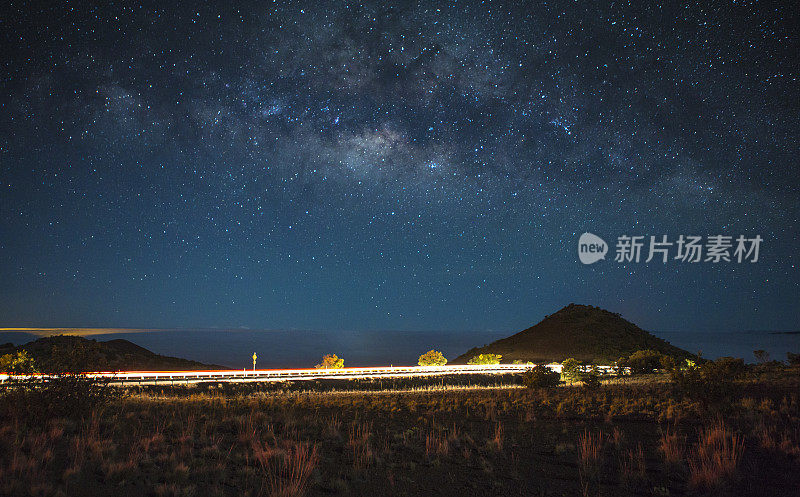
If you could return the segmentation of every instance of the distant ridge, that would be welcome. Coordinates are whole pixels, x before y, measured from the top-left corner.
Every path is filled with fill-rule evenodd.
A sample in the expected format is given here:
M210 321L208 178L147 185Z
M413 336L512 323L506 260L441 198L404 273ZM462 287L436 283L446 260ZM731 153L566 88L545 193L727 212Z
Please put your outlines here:
M501 339L483 347L473 348L451 362L455 364L463 364L476 355L488 353L502 354L502 362L509 363L516 360L536 362L560 362L567 358L571 357L580 361L593 362L599 364L610 363L621 357L642 349L652 349L667 355L683 358L692 357L690 353L673 345L643 330L615 313L589 305L571 304L546 317L540 323L507 338Z
M38 365L45 367L67 355L78 353L81 360L80 369L84 371L108 371L187 370L216 369L229 369L218 365L211 365L187 359L158 355L127 340L117 339L106 341L98 341L75 336L58 335L39 339L16 347L12 344L0 345L0 355L22 351L26 351Z

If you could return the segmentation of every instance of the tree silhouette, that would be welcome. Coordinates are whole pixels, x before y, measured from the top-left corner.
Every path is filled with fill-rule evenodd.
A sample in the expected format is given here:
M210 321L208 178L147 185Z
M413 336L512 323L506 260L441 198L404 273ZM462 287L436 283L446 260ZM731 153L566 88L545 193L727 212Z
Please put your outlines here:
M328 354L324 355L321 363L314 366L319 369L339 369L344 367L344 359L340 358L335 354Z
M562 363L562 374L564 378L570 381L574 381L579 380L581 375L580 364L576 359L572 358L566 358Z
M434 350L430 350L424 354L419 357L418 364L421 366L442 366L446 364L447 360L442 353Z
M489 365L500 364L502 356L501 354L479 354L468 361L468 364L473 365Z

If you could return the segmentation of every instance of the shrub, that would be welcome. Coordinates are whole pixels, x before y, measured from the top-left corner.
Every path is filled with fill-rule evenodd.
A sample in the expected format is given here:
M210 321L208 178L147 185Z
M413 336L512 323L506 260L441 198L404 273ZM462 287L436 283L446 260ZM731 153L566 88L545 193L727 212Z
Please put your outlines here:
M421 366L442 366L446 364L447 360L442 353L434 350L430 350L424 354L419 357L418 364Z
M630 355L627 361L627 366L630 367L633 373L642 374L651 373L660 368L662 364L662 354L653 350L639 350Z
M690 398L694 398L704 390L702 378L698 369L696 368L685 369L681 368L675 368L669 372L670 376L670 380L673 386L675 391L679 394Z
M560 381L560 374L544 366L540 365L527 370L522 377L522 381L525 386L529 388L549 388L556 387Z
M743 360L729 357L722 357L714 361L707 361L696 367L692 361L688 361L681 367L676 367L670 371L671 381L677 392L689 398L698 399L705 403L723 401L734 389L733 381L740 377L746 369Z
M24 350L14 353L0 356L0 372L12 374L20 374L25 375L39 373L38 369L32 357Z
M108 380L89 377L83 374L73 374L63 373L42 377L10 380L0 398L0 418L7 418L29 423L42 423L52 418L80 418L120 397L122 390L108 386Z
M585 389L590 390L597 390L601 386L600 377L598 373L594 371L590 371L592 372L585 373L582 377L583 384Z
M614 374L618 376L623 376L626 372L626 368L628 368L628 357L620 357L614 362L613 369Z
M328 354L324 355L321 363L316 365L315 368L322 369L339 369L344 367L344 359L340 358L335 354Z
M500 364L501 359L503 355L497 354L479 354L468 361L468 364L473 365L489 365Z
M91 365L97 363L93 348L89 346L77 346L73 348L54 347L51 357L39 365L24 351L0 357L0 369L19 374L36 374L40 368L44 374L35 376L11 378L4 386L0 400L0 418L8 418L27 423L41 423L55 417L72 418L81 418L121 396L122 391L109 386L109 380L87 376L83 371Z
M797 354L789 352L787 354L787 359L790 366L800 366L800 354Z
M703 364L700 368L702 374L707 381L728 381L737 379L743 375L746 369L743 359L730 357L721 357L713 361L709 361Z
M662 355L660 359L660 368L666 371L670 371L680 366L674 357L666 355Z
M572 358L566 358L562 363L562 374L565 379L569 381L575 381L579 379L580 375L580 364L576 359Z

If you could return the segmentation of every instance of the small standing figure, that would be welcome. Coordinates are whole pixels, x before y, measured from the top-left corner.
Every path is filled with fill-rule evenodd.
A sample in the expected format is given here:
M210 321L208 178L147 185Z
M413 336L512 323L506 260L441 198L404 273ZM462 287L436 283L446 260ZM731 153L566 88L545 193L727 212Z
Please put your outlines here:
M255 372L256 368L257 354L256 355L255 351L252 357L253 361L253 369Z

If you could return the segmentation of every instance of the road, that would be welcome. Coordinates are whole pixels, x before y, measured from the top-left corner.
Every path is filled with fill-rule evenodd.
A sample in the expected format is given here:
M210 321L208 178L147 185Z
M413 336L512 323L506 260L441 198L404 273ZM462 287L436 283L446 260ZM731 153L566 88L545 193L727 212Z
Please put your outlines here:
M246 370L186 371L135 371L87 373L87 376L111 380L110 384L123 385L186 384L205 382L262 382L297 381L323 379L349 379L419 377L442 375L475 374L484 374L491 375L523 372L533 366L522 364L502 364L498 365L465 365L376 367L329 369L290 369ZM555 371L560 372L561 364L550 364L546 366ZM0 382L7 380L9 375L0 374Z

